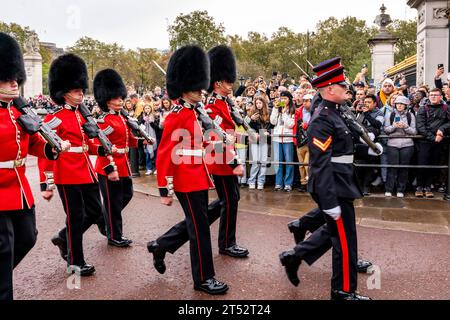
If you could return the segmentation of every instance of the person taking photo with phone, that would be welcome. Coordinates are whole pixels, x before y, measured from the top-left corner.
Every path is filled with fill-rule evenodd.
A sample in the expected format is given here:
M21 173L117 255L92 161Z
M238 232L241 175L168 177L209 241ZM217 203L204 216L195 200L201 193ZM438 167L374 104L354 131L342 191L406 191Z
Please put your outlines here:
M293 137L286 137L286 135L293 135L293 131L295 124L295 108L293 104L293 97L290 92L286 91L280 92L280 100L274 104L270 118L271 124L275 126L273 131L274 135L272 140L273 142L274 157L276 162L293 162L294 143ZM276 183L275 190L279 191L283 189L287 192L291 192L294 178L294 165L284 165L280 164L275 166L276 178Z

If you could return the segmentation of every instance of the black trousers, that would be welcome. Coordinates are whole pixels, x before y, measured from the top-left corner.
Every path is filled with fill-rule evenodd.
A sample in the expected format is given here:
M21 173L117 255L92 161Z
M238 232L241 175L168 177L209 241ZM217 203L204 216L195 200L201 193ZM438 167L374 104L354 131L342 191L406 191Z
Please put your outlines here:
M419 140L417 143L418 153L418 165L439 165L439 158L441 150L444 146L442 144L446 142L437 143ZM430 187L433 182L433 177L437 174L438 170L434 169L418 169L417 178L417 186L425 188Z
M218 243L219 249L225 249L235 245L236 243L236 231L237 219L238 205L240 198L240 188L238 182L238 178L235 176L219 176L213 175L213 178L216 189L222 208L220 219Z
M408 180L408 168L401 169L397 168L388 168L388 173L387 177L386 190L388 192L394 192L394 188L398 192L404 193L406 189ZM401 148L390 147L388 146L387 148L388 164L395 165L409 165L414 152L414 146Z
M355 212L352 199L338 198L339 204L342 210L342 214L340 219L336 221L332 218L321 211L323 218L326 222L326 226L321 225L308 239L296 245L295 250L296 254L310 264L318 259L327 251L327 247L331 240L332 252L332 263L333 273L330 287L334 290L341 290L347 292L354 292L357 288L357 238L355 216ZM312 211L310 217L304 219L305 223L312 223L317 227L319 219L314 216L318 214L318 211ZM316 201L316 196L312 196Z
M299 220L301 228L310 232L310 236L302 242L297 244L294 249L296 255L306 262L309 266L313 264L332 248L331 236L326 223L325 215L319 208L315 208L300 218Z
M184 220L174 226L163 235L157 239L157 242L163 250L173 254L187 242L189 241L189 237L187 225L186 220ZM223 205L220 202L220 200L216 200L209 204L207 212L208 224L212 225L221 215Z
M240 193L237 178L231 176L227 177L217 176L214 180L219 198L208 205L207 214L208 224L212 225L217 219L221 218L219 229L219 248L223 249L236 244L236 230L237 210L238 202L240 198ZM186 243L189 239L186 221L184 220L174 226L163 235L157 239L158 244L166 251L173 254ZM226 203L226 199L230 200L229 204ZM232 197L228 196L232 193ZM228 233L227 230L227 223L228 225ZM322 225L326 222L322 222Z
M146 162L146 157L144 149L143 140L139 140L138 143L138 156L139 166L144 166L145 168Z
M131 178L122 178L118 181L110 181L106 176L98 175L99 183L105 209L105 214L104 218L105 220L108 239L121 240L123 234L122 211L129 203L133 196L133 186Z
M165 234L156 240L163 250L173 253L179 248L188 240L190 241L190 251L192 274L193 280L195 285L199 285L205 281L215 276L212 253L210 230L209 226L210 222L208 218L208 190L185 193L175 192L185 214L185 220L173 227Z
M92 225L96 224L104 230L105 226L104 215L104 210L100 198L99 184L83 184L81 185L58 185L58 191L63 204L64 210L66 214L66 227L59 232L59 236L67 242L68 250L68 265L83 266L85 262L83 250L83 235Z
M15 212L0 212L0 301L7 300L13 300L13 270L33 247L36 243L37 235L35 212L34 208Z
M138 148L130 148L129 153L129 157L130 165L132 173L134 176L138 176L140 175L139 168L139 153Z

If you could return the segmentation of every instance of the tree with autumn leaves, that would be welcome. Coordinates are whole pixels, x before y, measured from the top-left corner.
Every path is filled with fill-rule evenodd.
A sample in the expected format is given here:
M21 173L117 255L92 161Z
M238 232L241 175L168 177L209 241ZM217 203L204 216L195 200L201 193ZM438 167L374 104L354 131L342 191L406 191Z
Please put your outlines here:
M371 57L367 41L377 33L377 28L367 26L366 22L353 17L347 17L339 20L333 17L318 23L315 30L310 33L297 33L283 26L271 35L250 31L245 37L241 35L227 35L225 26L210 16L207 11L195 11L188 14L179 14L168 28L170 50L162 51L150 48L126 49L118 43L109 44L87 37L83 37L65 51L80 55L86 61L91 82L97 72L105 68L114 68L122 75L125 81L137 91L149 89L164 84L165 78L153 61L165 69L172 51L186 44L196 44L207 50L219 44L226 44L232 47L236 55L239 75L253 79L261 75L269 78L273 71L287 73L296 80L303 73L294 65L293 60L311 75L312 71L306 60L314 64L334 56L341 56L348 73L349 79L354 79L363 64L368 64L370 69ZM416 53L416 21L395 20L388 28L393 35L399 38L395 58L396 63ZM0 31L11 33L22 45L33 32L28 27L0 22ZM52 57L45 47L40 49L43 57L44 87Z

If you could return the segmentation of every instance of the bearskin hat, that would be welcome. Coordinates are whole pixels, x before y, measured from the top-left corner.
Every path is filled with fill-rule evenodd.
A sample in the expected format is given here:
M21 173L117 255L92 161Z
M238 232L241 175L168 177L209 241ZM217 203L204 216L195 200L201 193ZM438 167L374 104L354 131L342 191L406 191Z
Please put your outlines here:
M123 99L127 98L127 90L125 85L119 73L112 69L106 69L97 73L94 79L94 83L93 85L95 98L100 108L104 111L108 111L107 102L111 100L119 97Z
M205 90L208 88L210 81L210 69L208 57L204 51L197 46L186 46L175 51L170 60L167 69L166 82L168 94L170 99L176 99L181 97L182 93L192 91Z
M0 81L4 82L12 80L16 80L20 87L26 80L26 72L25 72L23 56L19 45L15 39L5 33L0 32Z
M85 62L79 57L73 54L65 54L54 60L50 68L48 81L49 85L50 96L54 102L60 105L66 103L63 96L71 90L76 89L81 89L86 90L88 87L88 74Z
M217 81L226 81L230 83L234 83L237 77L236 66L236 60L232 50L228 47L224 45L220 45L215 47L208 52L210 63L210 78L211 76L209 90L207 91L212 92L214 88L214 83Z

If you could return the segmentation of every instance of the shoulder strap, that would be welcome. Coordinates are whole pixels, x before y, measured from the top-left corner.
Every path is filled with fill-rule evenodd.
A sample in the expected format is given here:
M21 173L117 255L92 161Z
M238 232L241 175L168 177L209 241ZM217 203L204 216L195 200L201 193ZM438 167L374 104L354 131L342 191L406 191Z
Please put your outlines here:
M408 125L409 126L411 125L412 119L411 113L408 111L407 110L406 114ZM391 112L390 119L390 125L392 125L394 121L395 117L395 112L393 112L395 111Z

